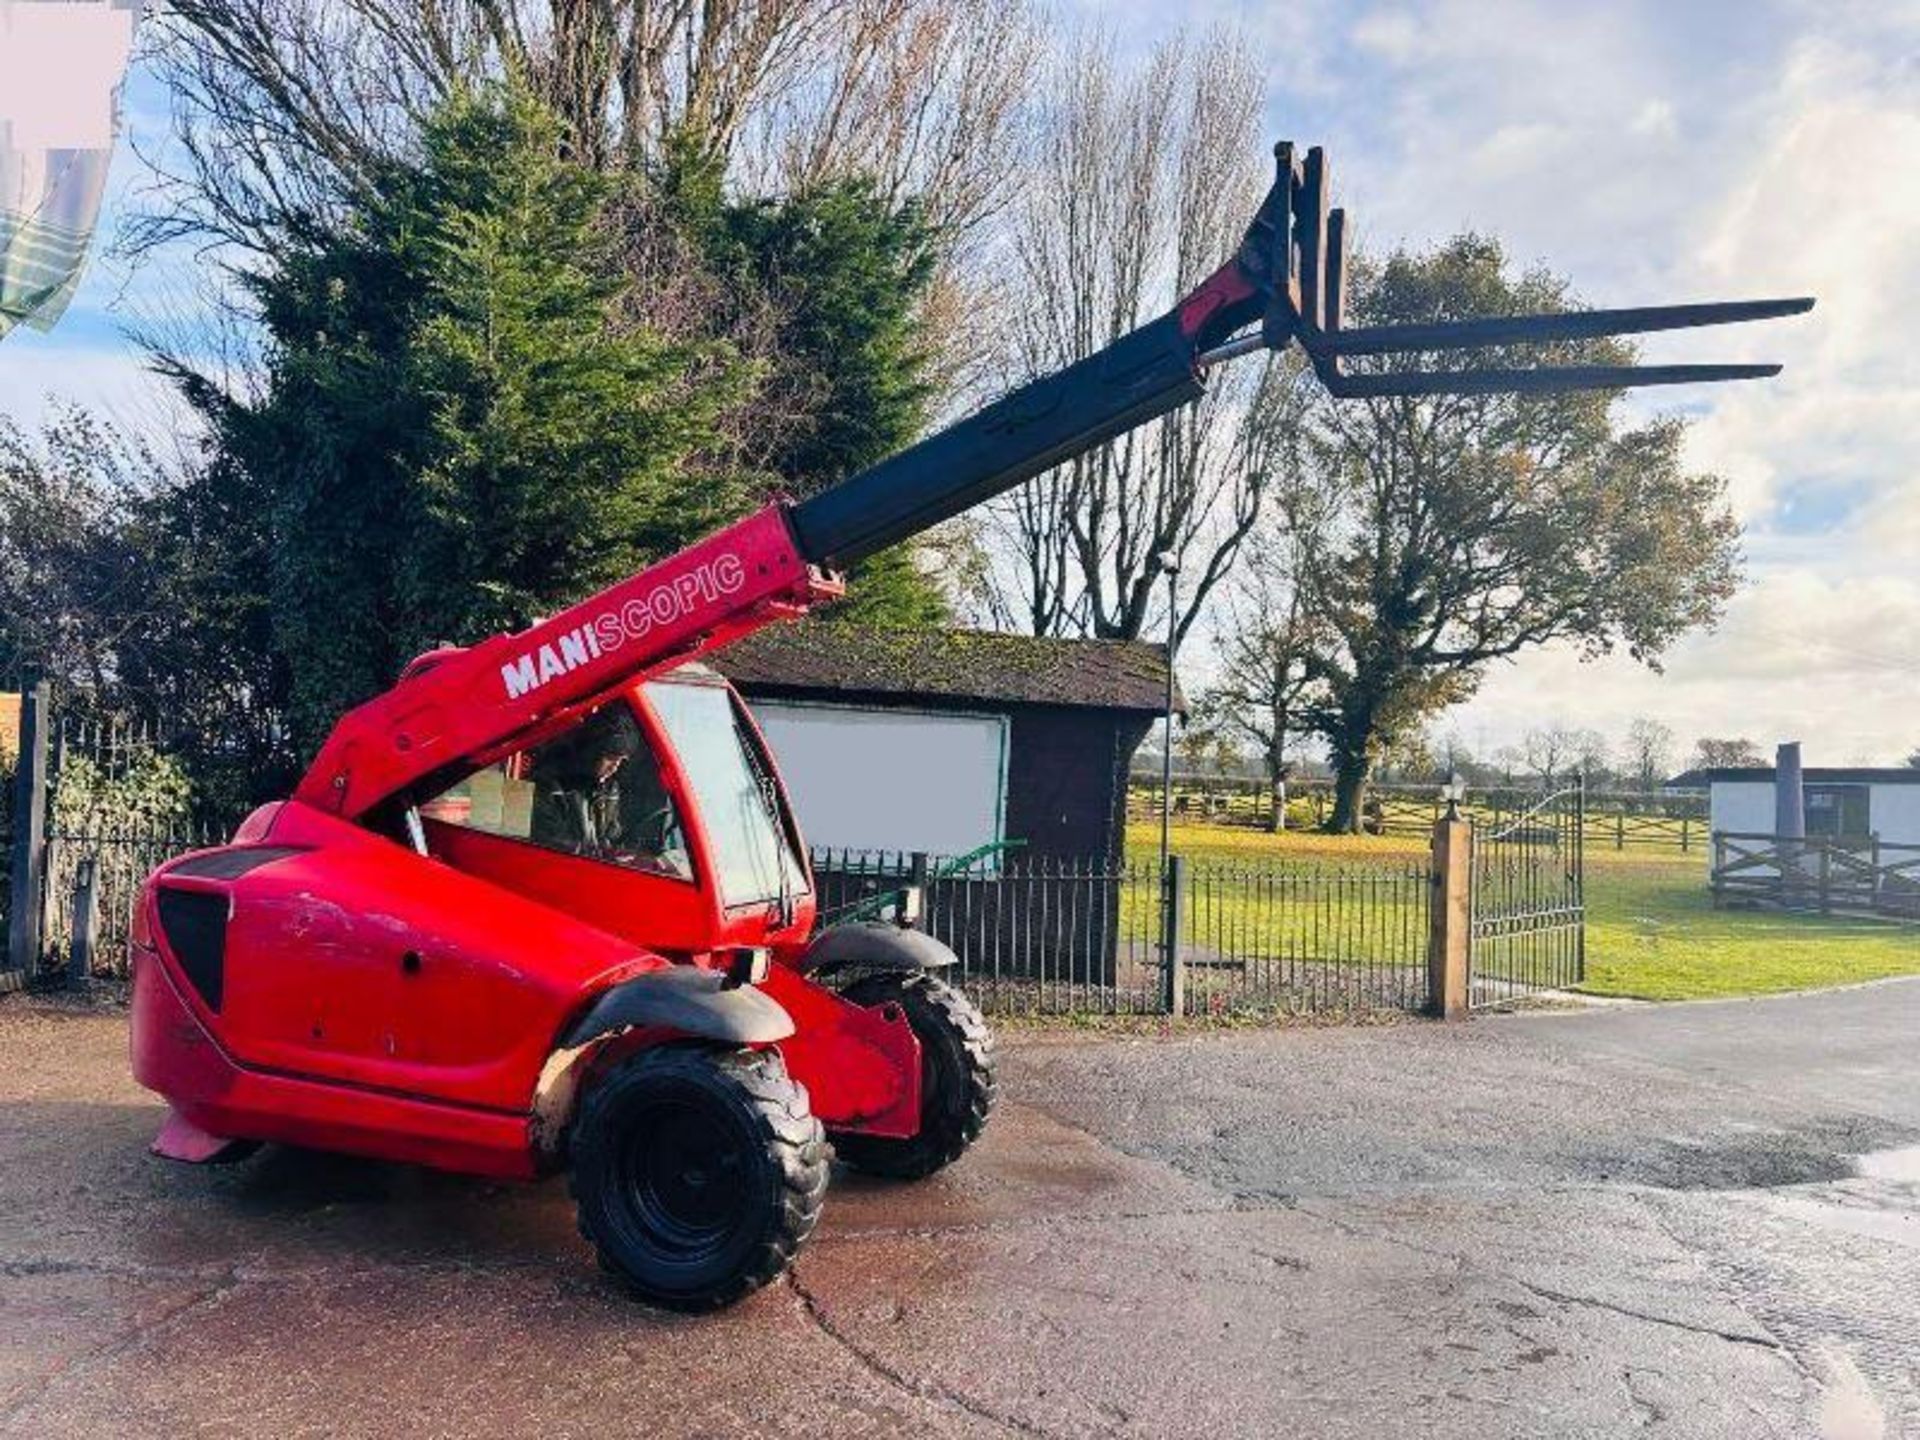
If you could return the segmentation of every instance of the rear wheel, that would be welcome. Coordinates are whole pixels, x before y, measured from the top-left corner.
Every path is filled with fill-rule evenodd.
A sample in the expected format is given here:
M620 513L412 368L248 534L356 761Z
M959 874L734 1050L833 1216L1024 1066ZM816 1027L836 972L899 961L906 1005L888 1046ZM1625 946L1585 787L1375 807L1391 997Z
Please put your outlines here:
M994 1049L992 1033L980 1013L961 991L926 973L871 975L854 982L841 993L851 1002L871 1008L890 1003L899 1004L921 1046L922 1084L921 1123L917 1134L905 1140L838 1131L831 1136L837 1156L856 1169L896 1178L920 1179L958 1159L983 1133L995 1099Z
M803 1088L789 1079L776 1053L671 1047L642 1052L604 1076L585 1096L572 1137L573 1185L581 1232L596 1248L603 1268L621 1277L637 1296L660 1306L691 1311L729 1305L782 1273L816 1224L828 1182L828 1150Z

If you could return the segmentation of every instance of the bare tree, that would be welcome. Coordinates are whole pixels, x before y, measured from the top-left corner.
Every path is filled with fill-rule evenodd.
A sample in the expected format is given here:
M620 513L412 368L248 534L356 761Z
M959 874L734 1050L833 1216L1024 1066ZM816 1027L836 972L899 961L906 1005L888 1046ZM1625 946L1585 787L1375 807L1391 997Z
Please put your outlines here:
M1575 728L1557 721L1549 725L1529 730L1520 743L1523 762L1547 786L1582 774L1590 779L1603 777L1609 770L1605 737L1599 731L1589 728Z
M1181 37L1161 44L1138 68L1122 68L1105 42L1084 40L1062 50L1045 82L1032 172L1012 227L1021 309L1014 324L1020 371L1041 374L1083 357L1142 324L1195 284L1232 252L1265 184L1258 130L1263 83L1235 33L1219 29L1193 43ZM1083 632L1110 638L1137 638L1148 629L1170 561L1181 569L1176 641L1186 636L1259 519L1302 387L1296 367L1274 360L1217 381L1199 403L1076 459L1029 484L994 511L1003 545L1000 609L1037 633Z
M1295 749L1308 730L1299 713L1313 690L1316 658L1329 639L1302 585L1303 574L1311 570L1321 528L1304 507L1313 498L1310 490L1295 491L1289 511L1264 523L1247 545L1240 569L1216 629L1217 680L1202 694L1199 710L1218 724L1257 746L1273 799L1271 829L1284 830L1288 781L1296 765Z
M1649 792L1657 788L1670 767L1674 741L1672 729L1650 717L1636 717L1629 725L1623 749L1623 767L1628 778L1638 789Z
M171 95L175 121L168 146L142 150L147 167L159 178L149 206L130 220L121 242L138 253L180 238L263 258L326 225L349 199L367 192L383 162L405 153L422 114L455 86L485 74L491 53L476 23L471 32L457 31L456 12L477 23L479 7L461 6L443 16L436 6L372 0L173 0L142 31L142 44Z
M1695 769L1736 768L1758 766L1764 764L1764 758L1757 744L1746 737L1730 738L1701 737L1696 743L1691 763Z
M1575 733L1562 723L1556 723L1531 729L1522 737L1520 749L1524 765L1546 785L1550 785L1570 765L1576 744Z
M1614 774L1609 746L1606 737L1596 729L1585 727L1575 730L1574 767L1589 786L1610 784Z
M951 236L963 236L996 216L1011 197L1020 167L1018 123L1041 51L1034 17L1022 4L1000 0L854 0L834 44L822 53L820 67L804 86L790 87L749 115L739 147L743 172L766 188L800 188L851 173L871 177L888 200L925 196L933 223Z
M150 56L175 99L172 145L147 157L162 183L156 202L125 237L137 249L186 235L269 256L285 236L322 224L389 162L408 155L424 113L457 88L511 74L528 83L560 116L573 153L603 168L640 169L677 159L738 165L763 187L783 190L837 173L871 174L889 196L921 195L940 224L960 232L1005 201L1005 142L1034 63L1029 15L1020 0L172 0L149 29Z
M1458 776L1465 780L1479 780L1485 768L1456 729L1450 726L1446 731L1429 740L1428 746L1435 756L1441 773L1449 777Z

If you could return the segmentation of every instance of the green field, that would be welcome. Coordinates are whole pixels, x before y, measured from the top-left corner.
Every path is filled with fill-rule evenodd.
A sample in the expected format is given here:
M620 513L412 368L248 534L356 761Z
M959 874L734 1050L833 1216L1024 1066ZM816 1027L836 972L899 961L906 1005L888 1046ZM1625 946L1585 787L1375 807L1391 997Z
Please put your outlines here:
M1587 869L1588 935L1587 993L1661 1000L1764 993L1857 982L1920 971L1920 928L1868 920L1712 909L1703 857L1674 858L1589 849ZM1198 863L1276 864L1287 867L1412 857L1423 853L1420 841L1401 837L1331 837L1314 834L1268 835L1248 830L1176 825L1173 849ZM1137 859L1150 859L1157 845L1157 827L1135 823L1128 848Z

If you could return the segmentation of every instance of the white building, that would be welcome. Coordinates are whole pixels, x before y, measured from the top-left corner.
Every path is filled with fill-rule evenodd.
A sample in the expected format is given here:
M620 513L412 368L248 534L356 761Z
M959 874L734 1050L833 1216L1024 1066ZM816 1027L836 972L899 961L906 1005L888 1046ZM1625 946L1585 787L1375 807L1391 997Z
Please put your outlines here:
M1806 836L1862 841L1875 837L1887 845L1920 845L1920 768L1809 768L1802 770ZM1717 833L1772 835L1775 831L1775 770L1771 767L1695 769L1669 780L1666 789L1706 789L1710 797L1710 829Z

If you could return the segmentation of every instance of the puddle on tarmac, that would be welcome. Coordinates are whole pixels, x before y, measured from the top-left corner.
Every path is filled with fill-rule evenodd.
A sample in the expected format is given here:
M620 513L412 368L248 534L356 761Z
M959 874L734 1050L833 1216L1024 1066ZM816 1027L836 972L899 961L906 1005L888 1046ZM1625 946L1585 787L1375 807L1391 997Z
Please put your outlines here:
M1855 1157L1855 1176L1826 1183L1776 1190L1769 1196L1774 1209L1810 1224L1920 1250L1920 1145L1866 1153Z
M1920 1186L1920 1145L1860 1155L1857 1159L1859 1174L1863 1178Z

